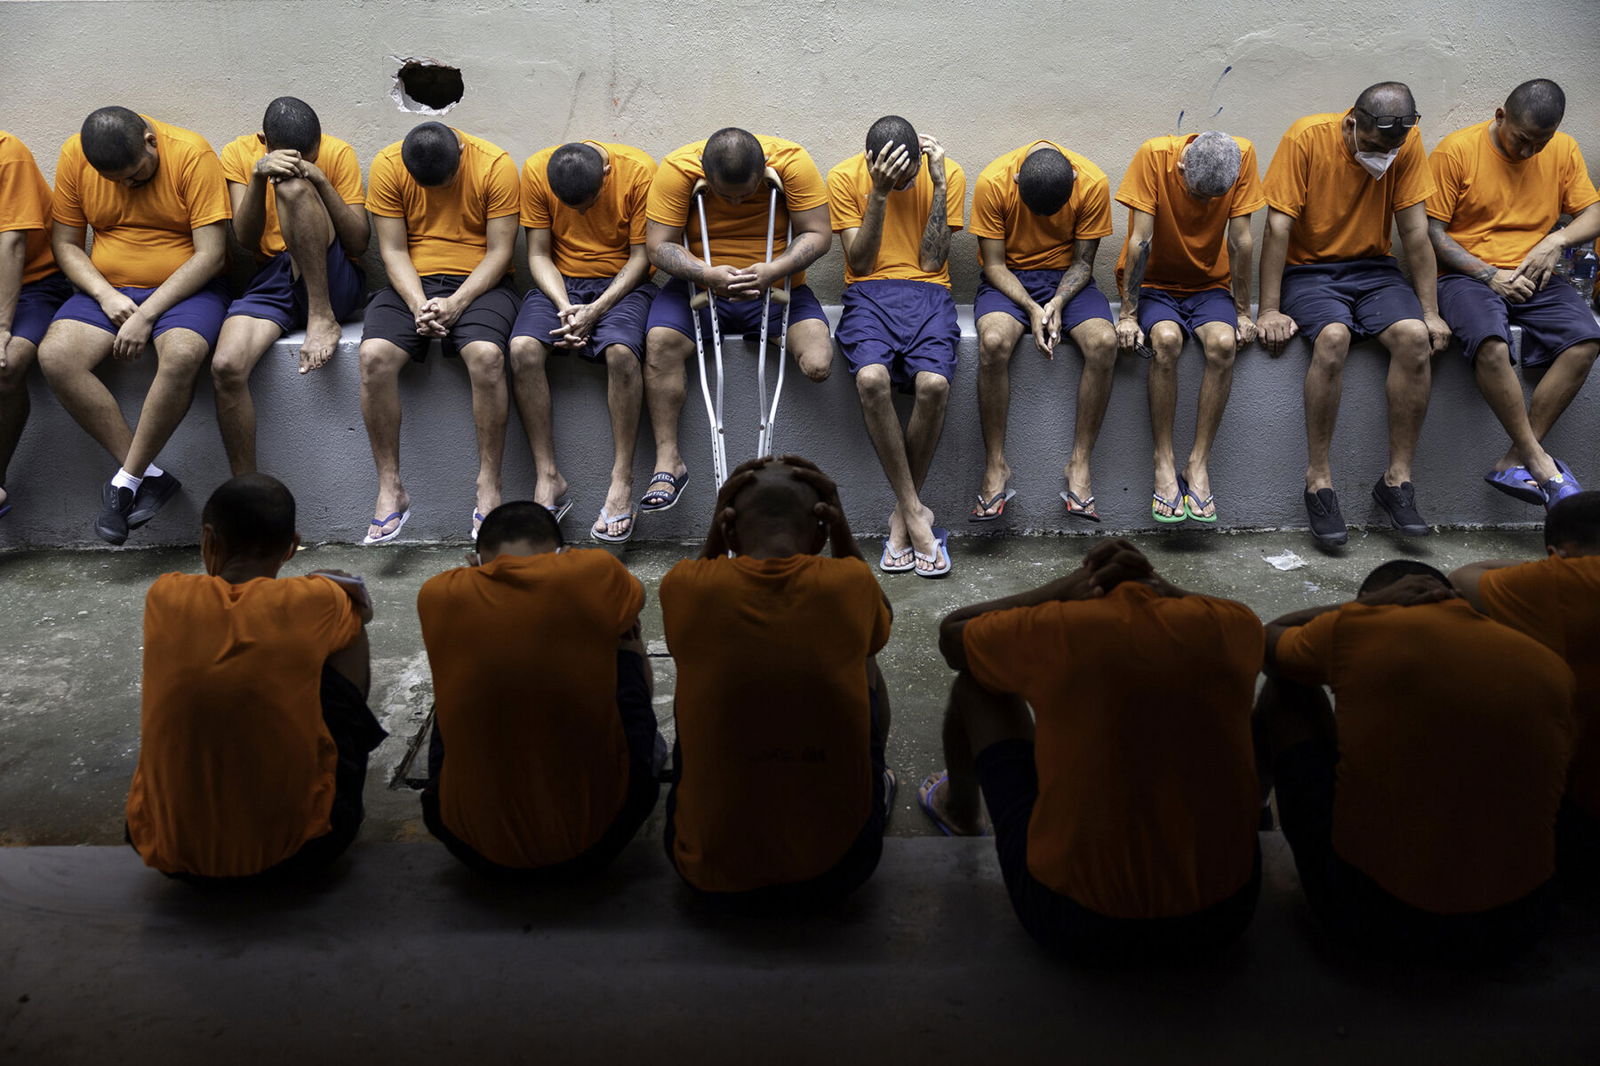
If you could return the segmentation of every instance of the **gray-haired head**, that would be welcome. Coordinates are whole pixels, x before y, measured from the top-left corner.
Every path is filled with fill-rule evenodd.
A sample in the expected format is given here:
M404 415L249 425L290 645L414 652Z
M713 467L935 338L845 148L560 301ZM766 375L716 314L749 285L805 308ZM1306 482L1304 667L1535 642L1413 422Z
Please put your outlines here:
M1197 136L1187 147L1182 158L1185 183L1192 194L1204 200L1224 195L1236 182L1240 171L1242 155L1240 147L1233 137L1220 131L1207 131Z

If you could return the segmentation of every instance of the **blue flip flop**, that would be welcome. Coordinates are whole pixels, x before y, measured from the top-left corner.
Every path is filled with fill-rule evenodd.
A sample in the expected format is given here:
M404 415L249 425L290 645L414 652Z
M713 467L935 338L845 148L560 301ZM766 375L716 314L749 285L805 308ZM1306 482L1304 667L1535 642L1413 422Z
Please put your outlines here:
M1490 471L1484 475L1483 480L1497 490L1521 502L1537 505L1545 505L1546 499L1544 492L1538 488L1532 475L1525 466L1512 466L1504 471ZM1562 469L1558 460L1558 470Z
M373 519L369 524L369 532L362 542L366 547L390 541L398 536L411 515L411 510L408 506L404 511L393 512L382 519ZM394 529L386 533L375 534L370 530L374 528L381 529L385 524L398 519Z
M558 524L572 508L573 502L570 493L556 500L555 504L546 508Z
M917 576L932 579L943 578L952 571L953 566L948 549L948 531L941 527L931 527L936 541L935 554L929 555L913 550L914 561L932 562L936 565L930 570L916 570Z

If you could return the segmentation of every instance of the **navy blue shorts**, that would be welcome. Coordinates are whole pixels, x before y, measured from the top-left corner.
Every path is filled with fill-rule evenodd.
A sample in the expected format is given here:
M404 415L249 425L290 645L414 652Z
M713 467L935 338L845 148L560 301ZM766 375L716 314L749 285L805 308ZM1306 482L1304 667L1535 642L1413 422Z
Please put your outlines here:
M1261 884L1261 855L1258 843L1251 878L1233 895L1194 914L1154 918L1119 918L1100 914L1047 887L1033 876L1027 865L1027 831L1039 792L1034 742L1019 738L995 742L976 755L975 767L993 826L998 860L1017 917L1030 936L1046 949L1082 961L1106 963L1165 955L1213 952L1237 938L1251 922Z
M227 317L245 316L272 321L286 333L306 327L308 307L304 280L295 276L291 254L284 252L273 257L257 271L243 294L227 308ZM342 322L351 317L363 304L366 293L366 277L364 271L348 257L337 239L328 246L326 258L329 297L334 316Z
M12 335L30 342L37 348L58 310L74 293L73 286L63 273L57 271L21 286L18 295L11 328Z
M1065 304L1062 313L1062 330L1065 335L1083 322L1098 318L1113 322L1109 301L1092 282ZM979 322L984 315L994 312L1005 312L1027 327L1028 317L1021 307L993 286L980 274L974 305L974 320ZM1015 275L1035 302L1042 304L1053 297L1065 270L1037 270L1033 271L1014 271Z
M866 280L847 285L843 294L843 311L835 333L852 375L869 365L888 366L894 384L904 386L913 383L918 372L931 372L952 381L957 366L957 344L961 335L951 290L941 284L912 280Z
M559 353L573 352L586 361L604 363L604 350L613 345L623 345L642 360L645 353L645 337L650 308L659 290L652 282L646 281L628 293L602 316L587 345L581 349L552 347L552 351ZM560 321L554 303L538 287L528 290L511 331L511 337L526 336L549 345L552 331L559 329ZM563 276L569 301L579 304L594 302L610 285L612 278L575 278Z
M646 331L660 327L669 328L692 338L694 328L690 314L687 282L675 278L664 287L651 304ZM761 298L739 301L714 298L720 328L725 335L739 334L748 339L759 338L761 308L764 302ZM790 291L789 327L812 318L827 323L826 316L819 301L807 285L798 285ZM773 301L768 315L770 339L776 340L782 322L782 305ZM706 343L710 343L710 320L708 308L701 308L699 315Z
M1231 293L1226 289L1214 288L1188 294L1178 293L1151 287L1141 287L1137 316L1138 327L1148 336L1152 327L1162 321L1175 322L1186 335L1194 333L1200 326L1215 322L1226 326L1231 330L1237 329L1238 315Z
M209 346L214 347L229 303L227 285L221 278L215 278L197 292L181 300L158 317L152 332L152 339L159 338L167 331L178 328L187 329L201 336ZM96 299L82 292L75 292L57 311L53 321L69 320L83 322L113 334L119 330L104 313ZM141 305L156 288L117 287L117 291Z
M1510 342L1509 326L1516 325L1522 328L1521 361L1527 367L1547 364L1572 345L1600 339L1600 327L1581 294L1556 277L1522 304L1510 302L1493 291L1488 284L1460 274L1441 274L1438 280L1439 311L1461 342L1463 354L1471 363L1484 340L1495 339Z
M446 357L459 357L460 349L474 342L488 342L498 347L503 355L507 352L509 333L518 313L519 300L508 276L498 285L479 296L459 317L447 336L441 339L441 350ZM429 346L435 338L418 334L413 313L395 289L387 287L374 294L365 311L362 340L379 339L392 343L418 362L425 360ZM420 278L424 295L428 299L450 296L467 278L463 275L429 275Z
M1423 320L1423 308L1409 282L1404 278L1392 256L1285 267L1282 276L1280 310L1296 322L1300 334L1311 343L1326 325L1337 323L1346 326L1354 338L1377 336L1395 323L1407 319Z

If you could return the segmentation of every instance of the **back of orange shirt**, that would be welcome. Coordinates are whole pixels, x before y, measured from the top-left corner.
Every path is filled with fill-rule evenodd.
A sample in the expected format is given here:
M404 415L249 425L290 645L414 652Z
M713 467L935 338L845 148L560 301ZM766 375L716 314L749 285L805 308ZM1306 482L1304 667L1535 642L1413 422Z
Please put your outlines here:
M50 243L52 217L51 191L30 151L19 139L0 130L0 232L26 231L23 270L20 280L24 284L39 280L57 270Z
M970 669L981 686L1023 696L1035 711L1039 794L1028 829L1028 868L1037 881L1098 913L1120 918L1159 918L1194 913L1230 897L1248 882L1253 872L1259 804L1250 727L1255 678L1262 660L1263 630L1256 616L1240 603L1203 596L1163 597L1148 585L1127 582L1102 599L1044 604L984 614L967 623L963 636Z
M509 155L491 142L455 130L463 145L457 172L450 182L439 188L421 187L405 168L401 155L402 141L384 148L371 164L366 208L374 216L405 219L408 253L418 274L467 276L479 265L487 249L487 221L520 213L520 195L516 168Z
M707 223L710 228L712 265L742 267L765 261L770 197L765 186L736 206L707 190L704 200ZM663 158L651 186L647 209L648 220L671 227L686 227L692 253L703 260L698 211L689 201L694 184L705 176L701 158L706 142L702 140L679 148ZM828 206L828 196L821 174L807 151L796 143L775 137L758 135L768 166L777 172L785 190L778 200L774 230L773 259L787 249L786 230L789 214ZM793 285L804 284L805 274L800 272L790 276Z
M586 141L605 152L610 168L596 202L582 212L563 203L551 190L547 171L550 158L559 146L552 146L526 159L521 178L521 226L551 230L553 258L558 271L568 277L611 278L624 269L632 246L646 243L646 205L656 165L651 156L628 145Z
M579 550L522 557L502 556L483 566L452 569L427 580L418 594L418 612L434 680L435 708L445 754L439 785L440 815L451 831L492 862L519 868L541 867L571 859L596 843L614 820L624 801L629 779L629 754L616 699L618 641L636 622L645 597L642 586L616 558L601 550Z
M1575 675L1577 685L1574 706L1577 735L1568 784L1569 801L1594 818L1600 821L1600 556L1553 557L1484 573L1479 584L1480 599L1488 616L1531 637L1563 657Z
M79 134L70 138L62 147L55 174L54 220L68 226L93 229L91 262L112 287L157 288L194 254L192 230L231 218L231 207L219 160L208 143L196 133L143 116L156 133L159 162L156 173L146 185L131 189L102 177L84 158Z
M705 891L730 892L805 880L827 871L843 857L868 820L874 784L870 747L871 722L866 663L888 640L891 615L873 574L861 560L802 555L768 561L743 557L679 562L663 579L659 591L666 637L677 668L675 714L681 761L674 818L676 866L689 882Z
M1283 675L1305 685L1329 684L1334 691L1339 753L1332 837L1334 850L1400 901L1437 914L1475 913L1518 900L1548 880L1554 872L1554 826L1572 747L1573 675L1558 656L1531 638L1490 620L1459 599L1414 607L1347 605L1284 633L1275 651Z
M1542 151L1528 159L1513 160L1501 152L1491 133L1492 120L1453 132L1440 141L1428 159L1435 189L1427 201L1428 215L1445 223L1446 233L1468 252L1492 266L1513 270L1556 224L1562 214L1575 215L1600 200L1576 140L1558 131Z
M360 164L352 147L343 140L324 134L321 138L315 163L346 204L361 206L364 202ZM245 134L226 144L220 158L224 179L230 183L249 185L256 165L267 153L266 145L258 134ZM265 195L265 219L257 250L261 256L272 257L286 250L278 218L275 185L268 183Z
M325 659L358 637L362 625L342 587L321 576L255 580L238 585L203 575L166 574L153 583L146 598L140 754L125 808L130 838L147 864L159 870L217 877L247 876L275 865L330 828L337 750L321 716L320 681Z
M1265 204L1253 143L1246 139L1234 137L1242 152L1238 179L1226 194L1204 201L1190 193L1177 166L1183 151L1198 134L1185 136L1166 136L1148 139L1137 151L1115 196L1119 203L1154 216L1154 227L1144 284L1171 292L1193 293L1229 285L1230 265L1226 236L1229 219L1254 213ZM1120 289L1128 254L1126 239L1116 269Z
M1285 134L1269 166L1264 183L1267 205L1294 218L1286 260L1288 266L1386 256L1391 253L1393 217L1398 211L1425 201L1434 190L1418 127L1413 128L1402 143L1400 152L1381 179L1376 180L1349 154L1341 127L1347 112L1312 115L1297 120Z
M920 267L920 248L933 201L933 184L926 162L919 158L918 176L909 188L892 190L887 197L878 256L874 270L866 275L855 274L846 257L846 284L867 280L913 280L949 286L948 256L937 271L927 272ZM828 174L827 181L832 229L837 232L862 226L872 185L864 151L837 165ZM944 163L946 182L945 198L947 225L958 231L964 224L966 181L962 168L946 156Z
M981 172L974 187L970 232L978 238L1004 240L1006 266L1013 271L1063 270L1073 263L1073 241L1104 238L1113 232L1109 181L1103 171L1085 158L1050 141L1036 141L997 158ZM1030 151L1037 145L1047 145L1063 153L1075 171L1073 190L1068 202L1052 216L1036 216L1022 201L1015 177ZM982 264L981 247L977 256Z

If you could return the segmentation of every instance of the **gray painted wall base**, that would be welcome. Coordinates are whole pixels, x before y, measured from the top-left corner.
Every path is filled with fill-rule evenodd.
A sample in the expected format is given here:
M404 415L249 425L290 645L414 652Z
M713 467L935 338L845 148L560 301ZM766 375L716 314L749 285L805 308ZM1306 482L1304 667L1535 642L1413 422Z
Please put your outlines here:
M1069 344L1048 362L1024 339L1013 360L1008 458L1017 492L1002 523L972 525L966 522L984 465L976 393L978 353L969 306L961 307L963 337L945 430L922 497L952 532L1132 530L1150 528L1151 444L1145 386L1148 362L1122 356L1094 461L1094 487L1104 526L1068 519L1058 498L1062 465L1070 448L1081 359ZM251 380L259 419L259 466L285 479L299 500L301 533L311 542L359 540L372 513L376 483L359 407L358 324L350 324L334 361L309 376L297 374L297 336L278 342ZM1308 348L1297 338L1278 360L1254 345L1239 357L1231 401L1210 466L1223 528L1304 528L1302 383ZM467 540L477 465L465 367L435 354L402 372L402 473L415 511L402 536L408 541ZM1507 446L1505 436L1477 391L1455 344L1435 361L1433 395L1415 472L1421 511L1433 524L1500 526L1539 523L1544 512L1502 497L1480 479ZM0 548L99 544L91 528L102 483L116 467L58 405L36 370L29 378L34 410L9 476L14 511L0 523ZM860 534L883 532L894 502L865 431L851 377L837 355L832 377L818 386L790 367L777 423L777 449L808 455L839 482L849 519ZM581 539L603 501L612 460L603 368L559 356L550 365L558 459L577 501L565 527L570 539ZM1387 463L1384 388L1387 358L1380 345L1358 345L1348 360L1333 462L1347 521L1388 525L1368 491ZM158 461L182 479L186 490L128 545L194 543L204 498L229 475L216 426L209 375L203 375L192 410ZM708 428L693 368L680 433L691 476L682 507L642 518L636 535L647 540L701 537L714 496ZM727 343L729 374L726 401L730 466L753 453L757 433L753 344ZM1581 395L1545 443L1582 477L1600 478L1600 389ZM1192 340L1181 361L1176 443L1180 465L1190 444L1203 358ZM154 372L153 354L129 365L107 360L100 373L132 419ZM532 496L532 461L514 410L509 421L504 486L507 499ZM647 414L643 415L635 464L636 498L650 477L653 455Z

